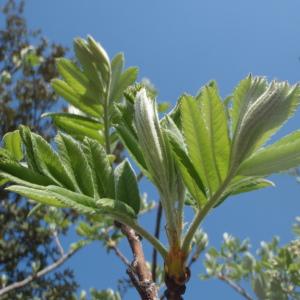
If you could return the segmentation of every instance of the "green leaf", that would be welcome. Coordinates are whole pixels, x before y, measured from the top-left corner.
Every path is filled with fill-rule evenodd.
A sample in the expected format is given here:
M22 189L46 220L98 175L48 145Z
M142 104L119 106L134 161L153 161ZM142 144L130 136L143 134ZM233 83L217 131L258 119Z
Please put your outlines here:
M58 128L75 137L78 139L83 140L85 136L92 138L96 140L102 144L104 144L103 124L89 117L74 114L66 113L47 113L42 115L42 117L51 117L54 123Z
M96 141L86 137L84 140L84 147L83 149L85 153L89 163L94 178L94 182L97 186L99 196L102 197L115 198L115 188L113 171L108 157L103 147Z
M39 169L41 173L50 178L58 185L60 185L72 190L75 188L65 169L61 161L56 152L52 150L50 145L41 137L37 134L31 133L31 137L34 155Z
M135 173L127 159L118 165L114 172L115 176L116 188L116 199L127 204L134 209L135 213L138 214L140 207L140 199L137 181Z
M229 165L230 145L228 125L227 118L224 106L221 99L215 82L211 82L210 84L205 86L202 90L200 94L197 98L200 103L201 112L207 129L208 129L209 143L211 144L211 148L213 157L214 166L217 171L219 182L222 182L226 177L228 170Z
M60 74L64 79L69 86L78 94L87 97L92 102L98 103L100 96L99 90L95 89L86 76L76 65L76 64L69 60L64 58L58 58L57 61L57 67Z
M57 79L53 79L51 82L52 87L58 95L62 96L63 98L75 107L82 111L83 112L94 117L101 117L103 114L103 107L99 104L94 103L94 100L88 99L85 95L81 95L77 93L65 82L61 80Z
M111 78L110 92L110 96L109 98L113 100L119 100L112 97L112 96L117 88L118 83L124 67L124 57L123 53L119 53L112 59L111 64L111 69L112 73Z
M96 65L93 58L93 55L89 49L88 45L87 45L86 41L80 38L76 38L74 41L74 51L75 49L76 56L80 63L83 69L84 74L89 78L90 82L92 82L96 89L99 89L101 94L103 94L105 89L103 80L97 69Z
M242 193L248 192L260 189L267 187L274 187L275 185L273 182L263 178L247 177L242 177L237 181L233 181L232 185L231 183L228 189L230 194L232 195L236 195Z
M61 133L57 135L56 140L61 161L62 161L69 175L83 194L89 196L94 197L96 190L93 182L92 173L91 169L88 163L87 157L85 155L78 142L71 137L65 134Z
M124 145L125 145L127 150L133 158L138 165L142 171L147 177L151 178L151 176L147 170L147 166L140 146L138 142L137 137L124 125L120 124L115 126L117 132Z
M73 208L74 209L81 213L94 214L95 212L96 206L96 202L94 198L78 193L67 190L67 189L56 186L48 186L46 190L52 194L56 199L65 205L65 207Z
M216 162L214 161L213 152L211 148L211 144L209 138L209 134L202 116L198 102L191 96L184 95L181 99L181 118L184 136L186 142L189 155L191 161L205 186L207 186L211 195L218 187L220 183L217 172L216 167Z
M174 155L175 160L179 169L183 180L187 188L192 196L197 202L200 207L204 205L206 201L206 193L205 188L195 168L187 154L182 142L177 138L173 132L168 131L167 133Z
M50 193L45 189L41 189L28 187L18 185L14 185L7 188L5 189L14 192L20 195L33 200L42 204L59 207L66 207L63 203L59 201Z
M105 84L105 85L106 90L110 81L111 73L111 69L109 57L103 47L90 36L88 36L87 41L89 49L93 56L93 60L101 74L102 79Z
M134 218L136 217L133 209L124 203L114 200L106 198L102 198L96 200L90 197L77 193L72 192L60 187L54 186L50 186L46 188L57 199L63 203L68 207L75 209L82 213L93 214L97 213L104 214L108 214L113 217L121 221L129 217Z
M8 150L17 161L19 161L23 159L22 145L19 130L15 130L15 131L7 133L3 136L3 144L4 148Z
M264 176L269 175L273 173L281 172L297 166L300 164L300 131L296 131L286 136L277 142L267 147L260 150L255 153L245 161L243 162L238 171L238 174L242 175L253 176Z
M257 99L266 91L267 87L267 83L265 78L261 77L254 77L251 75L242 80L235 89L233 95L231 99L233 101L231 117L232 117L232 130L233 134L236 130L238 125L248 108L253 102L253 101Z
M286 82L279 82L273 81L267 89L259 98L251 100L244 115L240 118L238 126L234 136L232 154L232 165L234 169L245 159L250 156L253 152L265 143L285 122L295 111L300 102L300 86L296 85L291 88Z
M131 67L129 68L123 72L115 86L113 92L112 90L111 97L109 97L113 100L117 100L121 99L126 88L135 82L137 78L138 72L138 68L134 67Z
M38 173L41 173L39 168L37 159L34 152L32 138L31 132L29 128L25 126L20 126L19 130L23 145L24 145L26 153L26 160L29 167L31 169Z
M11 162L7 161L7 162L0 161L0 176L3 178L7 179L12 182L27 186L35 187L38 185L47 186L45 185L53 184L53 181L49 178L34 171L21 165L21 164L15 162Z

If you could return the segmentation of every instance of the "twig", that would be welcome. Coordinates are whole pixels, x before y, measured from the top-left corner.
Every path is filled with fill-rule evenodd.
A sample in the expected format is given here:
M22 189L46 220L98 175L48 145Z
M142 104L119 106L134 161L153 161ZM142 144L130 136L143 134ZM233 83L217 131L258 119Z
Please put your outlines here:
M133 268L137 277L133 276L134 275L131 269L128 268L127 273L131 279L133 284L136 288L141 297L142 300L158 300L157 293L157 289L155 284L152 280L152 275L147 266L140 238L133 229L126 225L121 224L117 222L115 222L127 239L131 248L134 258L134 259L131 265Z
M238 293L246 299L249 300L254 300L247 292L244 288L239 285L231 280L226 276L224 274L220 274L216 277L227 284L232 288Z
M155 233L154 233L156 238L159 239L161 222L162 212L162 207L161 202L159 202L156 218ZM152 278L153 282L156 282L156 277L157 259L157 251L154 247L153 249L152 256L152 268L151 270L152 274Z
M16 289L22 288L23 287L35 280L43 276L52 271L61 265L78 251L80 249L72 249L66 253L56 261L52 264L46 267L40 271L25 278L24 280L13 283L1 289L0 290L0 296L2 296Z
M53 234L54 240L57 246L59 252L62 257L65 253L59 238L58 235L57 231L55 230L54 229Z
M108 249L113 250L115 253L126 266L127 267L133 269L130 262L126 257L120 250L117 246L113 244L109 244L108 247Z

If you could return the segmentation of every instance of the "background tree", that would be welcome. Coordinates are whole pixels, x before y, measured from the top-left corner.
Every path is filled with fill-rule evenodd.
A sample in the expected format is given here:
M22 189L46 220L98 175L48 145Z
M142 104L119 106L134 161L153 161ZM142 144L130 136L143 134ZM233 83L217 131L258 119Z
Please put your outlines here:
M39 31L29 31L23 13L24 1L17 1L9 0L1 9L1 17L4 21L0 34L0 136L4 135L7 131L14 130L22 123L26 124L36 131L41 132L48 138L53 134L53 130L49 127L49 122L40 118L42 112L51 110L58 106L57 97L49 85L50 80L57 75L55 64L55 59L64 55L66 50L63 46L56 44L49 44ZM67 216L63 215L61 225L51 229L44 220L41 213L27 217L33 206L30 202L1 188L0 195L0 284L2 288L16 282L20 282L60 258L61 254L58 246L55 240L58 233L66 233L68 226ZM69 299L76 290L78 286L70 269L65 268L30 282L22 288L13 290L0 299ZM48 219L51 223L51 214Z

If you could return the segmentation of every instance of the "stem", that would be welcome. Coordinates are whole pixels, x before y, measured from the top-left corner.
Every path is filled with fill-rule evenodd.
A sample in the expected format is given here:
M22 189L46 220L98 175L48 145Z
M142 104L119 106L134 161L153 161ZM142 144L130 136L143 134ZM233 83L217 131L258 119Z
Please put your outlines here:
M189 253L191 242L196 231L200 224L211 209L215 206L226 189L228 185L231 180L232 176L228 175L227 177L217 191L213 194L211 198L203 208L203 209L198 211L187 232L183 241L182 250L185 253Z
M161 202L159 202L156 219L155 234L155 238L159 239L160 231L161 220L162 214L162 207ZM152 259L152 268L151 273L152 271L152 276L153 282L156 282L156 276L157 258L157 252L156 248L153 248Z

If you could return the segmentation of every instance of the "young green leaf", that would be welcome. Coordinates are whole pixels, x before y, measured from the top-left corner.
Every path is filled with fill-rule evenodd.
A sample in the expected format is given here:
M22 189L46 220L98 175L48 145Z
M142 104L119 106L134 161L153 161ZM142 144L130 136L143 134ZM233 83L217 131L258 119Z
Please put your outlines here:
M46 188L54 197L60 201L65 205L78 211L82 213L93 214L99 213L102 214L107 214L121 221L127 218L135 218L136 216L132 208L122 202L106 198L97 199L96 201L92 198L81 194L72 192L60 187L54 186L50 186Z
M90 36L88 36L87 41L89 49L93 56L93 60L97 67L105 84L105 89L107 89L111 79L111 69L109 57L103 47Z
M144 174L149 178L151 179L151 176L147 170L147 166L140 146L138 142L137 137L125 126L126 125L121 123L120 125L116 125L115 127L118 134L123 143L126 147L127 150L132 157L141 169Z
M27 168L16 162L10 161L0 161L0 176L3 178L7 179L9 181L22 185L32 187L42 186L46 186L50 184L54 184L53 180L48 177L36 172L29 168Z
M113 100L119 100L122 98L124 90L129 86L135 82L137 78L138 72L138 68L134 67L130 67L122 73L118 81L115 85L114 89L112 91L110 98Z
M84 140L84 145L83 149L85 153L87 158L94 178L94 182L97 186L99 196L102 198L106 197L109 198L115 198L115 187L113 171L109 160L103 147L96 141L92 139L86 137Z
M296 131L286 136L277 142L269 146L258 151L251 156L245 161L243 162L238 171L238 174L242 175L251 176L264 176L279 172L284 171L297 166L300 165L300 131Z
M110 92L110 96L109 98L114 100L118 100L119 99L114 99L112 96L117 88L118 83L124 67L124 57L123 53L119 53L112 59L111 64L111 69L112 73L111 78Z
M92 82L96 89L100 89L101 93L102 94L103 94L105 87L105 85L101 76L98 71L93 58L93 55L90 50L85 40L84 40L80 38L76 38L74 41L74 48L76 55L76 57L79 61L81 66L82 66L84 74L89 78L90 82Z
M87 214L95 214L96 203L94 199L85 195L73 192L63 188L56 186L48 186L47 189L48 192L66 207L71 208L76 210L80 213Z
M3 136L3 145L5 149L9 151L16 160L19 161L23 159L22 145L19 130L15 130L15 131L7 133Z
M80 94L75 92L67 83L59 79L53 79L51 82L52 87L58 95L62 96L64 99L83 112L94 117L101 117L103 114L103 107L99 104L92 101L84 95L80 95Z
M228 123L226 114L224 106L221 100L215 81L204 87L201 92L197 98L200 104L201 111L206 127L208 130L209 143L211 144L211 148L213 157L213 162L215 163L215 167L217 171L219 182L222 182L226 177L228 170L229 165L230 145Z
M93 100L96 104L99 101L100 95L99 89L95 89L86 76L76 65L76 64L69 60L64 58L59 58L57 61L57 67L60 74L66 82L74 91L80 95L85 96L92 102Z
M56 138L56 142L58 146L58 149L61 161L62 161L68 173L76 184L76 185L84 195L94 197L96 191L96 187L94 186L91 168L88 163L87 157L85 155L78 142L66 134L60 133Z
M103 124L90 117L84 116L68 113L47 113L42 115L42 117L51 117L55 125L61 130L73 136L82 141L86 136L96 140L102 144L104 144Z
M66 207L66 205L60 201L48 191L47 191L45 187L44 189L38 188L34 188L18 185L14 185L10 186L5 189L8 190L12 192L14 192L22 196L33 200L42 204L59 207Z
M193 164L203 183L208 187L210 194L212 194L218 187L220 183L218 176L216 167L216 163L213 156L212 146L209 139L209 133L204 120L201 114L199 103L191 96L184 95L181 99L181 119L185 141L186 141L189 156Z
M27 163L30 169L34 170L36 172L41 174L38 164L38 162L34 152L32 140L31 132L29 128L25 126L20 126L19 130L22 141L23 144L25 148L26 158Z
M71 190L74 190L74 186L65 169L61 161L56 152L52 150L50 145L41 137L37 134L31 133L31 137L34 155L39 169L41 173L50 178L57 184L65 187Z
M206 193L205 188L195 168L187 154L184 148L184 143L180 143L180 142L173 133L174 132L167 132L168 136L174 155L175 160L179 169L183 180L187 188L192 196L197 202L197 203L201 208L206 202Z
M242 80L235 89L232 98L231 97L232 103L232 110L231 114L232 120L232 134L236 131L238 124L241 120L246 112L248 107L266 91L267 87L267 82L265 78L261 77L254 77L251 75Z
M295 111L300 102L300 86L296 85L291 88L286 82L277 82L275 81L271 83L267 89L259 98L251 100L243 116L241 117L234 136L231 159L233 170L245 159L250 156L253 152L267 141L284 123Z
M115 174L116 190L116 198L117 200L125 203L134 209L135 213L138 214L140 207L140 199L137 181L136 176L128 160L125 160L120 164L116 167L114 174Z

